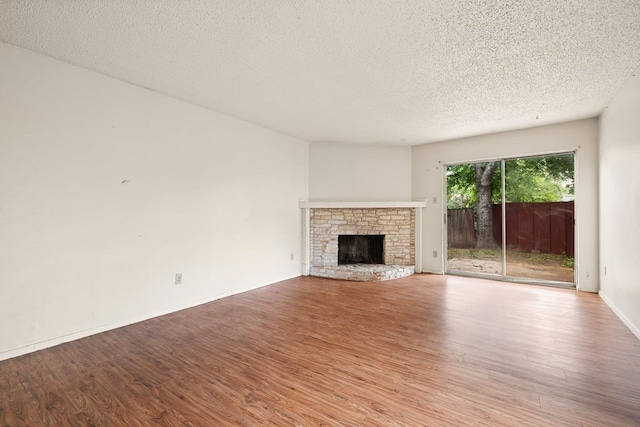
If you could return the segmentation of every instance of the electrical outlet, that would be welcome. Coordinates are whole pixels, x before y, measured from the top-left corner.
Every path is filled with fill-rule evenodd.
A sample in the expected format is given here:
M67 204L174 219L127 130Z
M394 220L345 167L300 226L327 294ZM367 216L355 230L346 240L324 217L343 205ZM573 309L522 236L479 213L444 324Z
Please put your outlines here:
M435 250L433 252L433 257L436 258L438 257L438 252L439 251Z
M433 197L432 200L433 204L437 204L438 200L438 199L437 197Z
M181 285L182 283L182 273L177 273L175 276L175 285Z
M294 255L292 252L290 255L290 260L294 260Z

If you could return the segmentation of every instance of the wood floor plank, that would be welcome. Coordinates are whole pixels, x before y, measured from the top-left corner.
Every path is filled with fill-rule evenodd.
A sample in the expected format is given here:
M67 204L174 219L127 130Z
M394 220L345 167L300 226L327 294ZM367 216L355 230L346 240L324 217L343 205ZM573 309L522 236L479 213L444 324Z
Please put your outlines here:
M462 425L485 426L640 426L640 342L596 295L568 290L436 275L416 275L388 282L349 282L307 277L297 278L13 359L0 362L0 426L94 425L239 426L439 426Z
M40 416L37 403L23 391L19 390L4 394L0 403L0 425L7 426L44 426L44 422Z

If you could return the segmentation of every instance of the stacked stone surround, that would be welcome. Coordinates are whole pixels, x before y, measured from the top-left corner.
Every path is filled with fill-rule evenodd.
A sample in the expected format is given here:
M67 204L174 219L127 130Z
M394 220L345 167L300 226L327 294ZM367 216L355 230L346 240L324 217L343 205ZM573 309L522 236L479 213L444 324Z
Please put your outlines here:
M331 267L338 267L338 235L384 235L384 263L389 266L404 266L411 267L415 265L415 212L413 208L315 208L310 210L310 261L312 274L329 271ZM399 269L404 272L414 269ZM321 275L328 277L325 273Z

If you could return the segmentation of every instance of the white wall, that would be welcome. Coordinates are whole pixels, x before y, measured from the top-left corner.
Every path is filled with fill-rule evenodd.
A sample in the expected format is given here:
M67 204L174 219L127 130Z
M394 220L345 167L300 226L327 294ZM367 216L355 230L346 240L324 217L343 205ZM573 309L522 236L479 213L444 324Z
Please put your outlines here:
M309 178L310 182L309 197L313 200L357 201L394 201L411 199L411 147L313 143L310 148L310 167Z
M601 284L600 295L640 339L640 274L638 268L640 249L640 77L639 68L609 104L600 119L600 251L601 261L600 278Z
M5 358L295 276L300 274L301 223L297 200L308 197L308 143L10 46L0 43L0 305L0 360ZM182 272L184 285L174 286L174 274Z
M585 120L522 130L481 136L437 143L414 146L412 156L413 198L417 200L427 200L427 207L423 213L423 271L443 273L444 229L443 225L444 165L470 161L570 151L576 150L576 257L577 285L580 290L598 292L598 143L598 119ZM438 251L438 258L432 257L433 251Z

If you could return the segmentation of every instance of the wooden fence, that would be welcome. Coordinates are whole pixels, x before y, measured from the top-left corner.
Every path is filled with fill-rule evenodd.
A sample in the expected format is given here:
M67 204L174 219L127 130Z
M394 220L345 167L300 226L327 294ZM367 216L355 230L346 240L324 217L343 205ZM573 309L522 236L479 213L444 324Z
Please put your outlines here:
M505 207L506 214L507 248L513 250L557 254L564 254L574 257L574 201L568 202L540 203L507 203ZM475 248L476 238L472 209L449 209L447 213L447 225L449 246L457 248ZM502 246L502 212L501 205L493 205L494 225L494 237L499 246Z
M464 208L460 209L447 209L447 228L448 246L455 248L474 248L476 244L476 237L473 213L472 209L468 208Z

